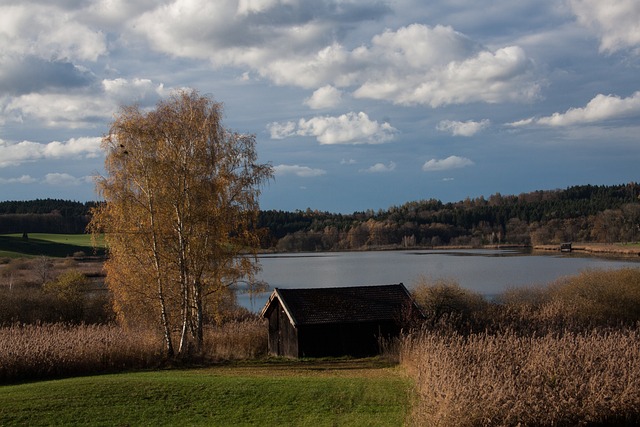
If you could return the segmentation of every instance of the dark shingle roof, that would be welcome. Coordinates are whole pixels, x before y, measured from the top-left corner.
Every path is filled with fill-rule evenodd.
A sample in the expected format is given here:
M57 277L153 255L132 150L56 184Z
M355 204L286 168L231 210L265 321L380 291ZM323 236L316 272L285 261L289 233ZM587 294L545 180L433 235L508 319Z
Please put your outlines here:
M351 322L361 322L385 320L399 320L399 316L412 304L412 300L403 284L389 285L321 288L299 289L286 289L276 288L263 310L263 315L269 311L269 305L278 297L295 325L304 325Z

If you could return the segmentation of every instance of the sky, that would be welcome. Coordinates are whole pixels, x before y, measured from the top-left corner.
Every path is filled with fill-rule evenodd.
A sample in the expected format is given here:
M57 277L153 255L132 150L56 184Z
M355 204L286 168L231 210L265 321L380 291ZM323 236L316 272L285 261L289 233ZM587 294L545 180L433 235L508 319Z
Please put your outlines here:
M236 132L256 134L259 162L273 165L275 178L262 188L261 208L292 211L308 209L341 213L385 209L412 201L434 198L447 202L496 194L515 194L587 184L612 185L639 181L640 139L640 1L636 0L377 0L0 0L0 201L57 198L80 201L97 200L93 177L104 173L100 142L121 106L136 104L148 110L173 91L192 88L224 104L224 126Z

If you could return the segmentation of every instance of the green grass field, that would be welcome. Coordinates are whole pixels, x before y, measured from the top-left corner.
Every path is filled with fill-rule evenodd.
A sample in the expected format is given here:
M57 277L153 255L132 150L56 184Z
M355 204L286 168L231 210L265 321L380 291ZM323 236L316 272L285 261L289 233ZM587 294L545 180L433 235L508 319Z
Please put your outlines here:
M175 425L240 426L244 425L321 426L397 426L403 424L408 410L410 382L399 368L380 363L355 361L253 363L199 369L159 371L83 377L6 386L0 387L0 426L19 425L90 425L94 426L135 425L171 426Z
M88 255L94 254L94 250L91 239L91 235L87 234L52 234L30 233L27 240L23 238L22 234L8 234L0 235L0 257L8 257L10 258L35 256L62 257L73 256L74 253L83 252ZM104 247L100 241L97 250L98 255L104 254Z

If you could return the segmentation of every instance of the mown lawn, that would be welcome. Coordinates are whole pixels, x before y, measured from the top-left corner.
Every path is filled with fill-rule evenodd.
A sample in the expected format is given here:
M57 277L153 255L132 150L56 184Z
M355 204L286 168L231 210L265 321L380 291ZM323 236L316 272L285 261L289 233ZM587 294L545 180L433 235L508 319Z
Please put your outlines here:
M38 256L59 257L67 257L79 252L83 252L88 255L92 255L94 250L90 234L55 234L29 233L27 239L23 238L22 234L8 234L0 235L0 257L7 257ZM100 241L97 250L97 254L103 254L104 250L103 243Z
M375 362L344 361L340 362L290 362L238 365L186 370L171 370L84 377L0 387L0 425L102 425L106 426L125 425L202 425L225 426L229 425L336 426L396 426L403 425L408 408L410 381L400 369Z

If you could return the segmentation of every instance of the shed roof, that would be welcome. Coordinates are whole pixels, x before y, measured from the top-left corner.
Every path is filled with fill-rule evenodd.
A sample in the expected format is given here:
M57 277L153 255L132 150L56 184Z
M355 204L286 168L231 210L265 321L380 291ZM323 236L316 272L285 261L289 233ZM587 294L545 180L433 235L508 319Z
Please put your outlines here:
M262 317L267 316L276 300L279 300L294 326L303 325L360 322L387 320L399 320L400 315L414 303L404 285L400 284L345 287L294 289L275 288L268 301L262 311Z

